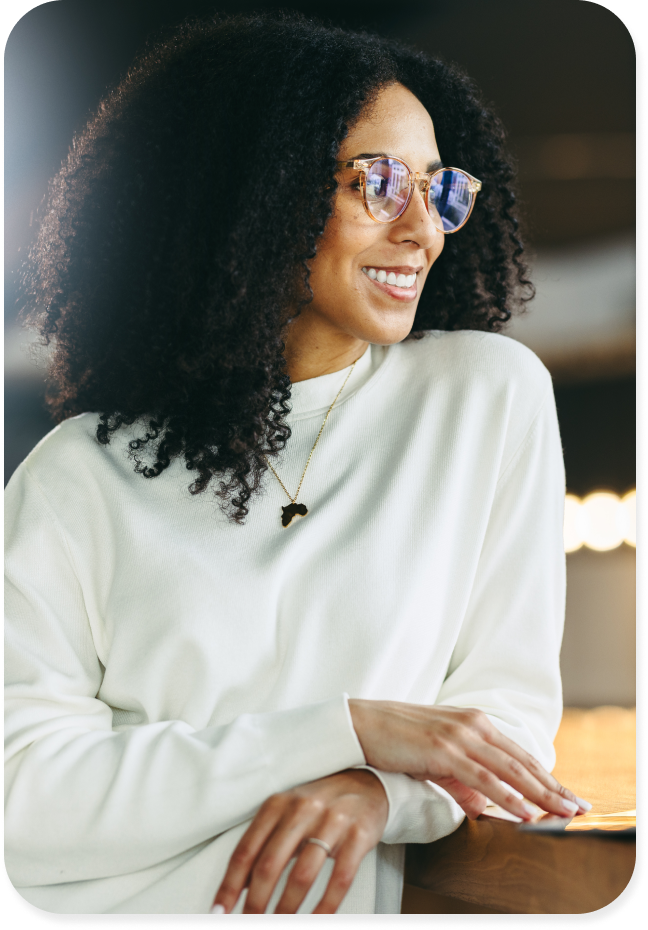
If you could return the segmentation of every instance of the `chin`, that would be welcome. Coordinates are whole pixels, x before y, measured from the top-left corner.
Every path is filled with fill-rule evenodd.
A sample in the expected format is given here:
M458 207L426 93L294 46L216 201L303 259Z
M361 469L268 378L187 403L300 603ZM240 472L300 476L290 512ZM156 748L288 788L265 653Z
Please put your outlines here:
M411 332L414 321L414 314L408 311L407 318L402 317L386 322L383 315L369 326L360 327L356 333L357 337L372 344L385 346L402 342Z

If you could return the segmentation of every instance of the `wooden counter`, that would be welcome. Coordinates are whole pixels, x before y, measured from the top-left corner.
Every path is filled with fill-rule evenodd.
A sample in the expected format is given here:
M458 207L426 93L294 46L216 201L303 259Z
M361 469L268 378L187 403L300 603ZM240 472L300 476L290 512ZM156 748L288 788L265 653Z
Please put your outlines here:
M476 821L465 821L456 832L434 843L408 846L402 913L587 913L607 905L623 891L633 873L636 843L616 830L636 822L630 813L635 807L635 711L611 706L583 711L567 708L555 742L557 757L554 773L561 782L594 805L587 817L575 818L561 834L547 835L520 831L516 824L482 816ZM588 833L587 826L607 830L605 835Z

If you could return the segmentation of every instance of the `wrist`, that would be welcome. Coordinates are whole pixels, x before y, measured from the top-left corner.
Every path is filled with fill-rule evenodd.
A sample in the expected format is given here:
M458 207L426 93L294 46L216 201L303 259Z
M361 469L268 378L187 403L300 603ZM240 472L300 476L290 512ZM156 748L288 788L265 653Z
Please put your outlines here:
M378 761L375 757L376 738L379 734L380 725L385 722L376 713L383 702L373 700L349 699L349 710L353 727L368 765L376 765Z
M389 795L382 780L374 769L366 766L360 766L347 770L342 774L350 776L350 782L347 790L360 794L372 808L387 820L389 813Z
M368 709L367 705L370 705L372 702L366 700L349 698L348 705L353 727L364 752L365 750L362 735L363 735L364 727Z

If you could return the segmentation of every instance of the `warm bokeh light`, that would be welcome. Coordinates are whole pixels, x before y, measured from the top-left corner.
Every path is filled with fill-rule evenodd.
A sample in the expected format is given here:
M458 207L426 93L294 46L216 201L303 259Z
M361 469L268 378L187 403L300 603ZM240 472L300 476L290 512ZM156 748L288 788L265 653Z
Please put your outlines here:
M583 533L583 528L582 509L580 499L574 495L568 494L565 500L564 531L564 536L565 552L575 551L583 545L584 538Z
M588 495L582 500L574 495L568 494L565 500L564 535L565 552L574 552L583 545L598 551L606 551L616 548L624 542L636 547L636 493L633 489L621 499L617 495L610 492L598 491Z
M621 503L624 507L626 511L627 526L625 536L625 542L632 546L636 546L636 491L632 490L622 498Z
M590 548L600 551L610 550L619 546L625 538L626 521L625 508L620 506L620 501L617 495L607 492L596 492L587 496L581 504L585 519L584 543Z

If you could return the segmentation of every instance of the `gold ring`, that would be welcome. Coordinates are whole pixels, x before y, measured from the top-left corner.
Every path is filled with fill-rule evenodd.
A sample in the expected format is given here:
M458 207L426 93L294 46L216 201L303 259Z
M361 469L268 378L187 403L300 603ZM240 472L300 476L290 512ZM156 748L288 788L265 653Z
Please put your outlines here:
M324 841L318 838L307 838L305 842L314 844L324 849L327 854L327 856L331 856L332 850L330 846Z

